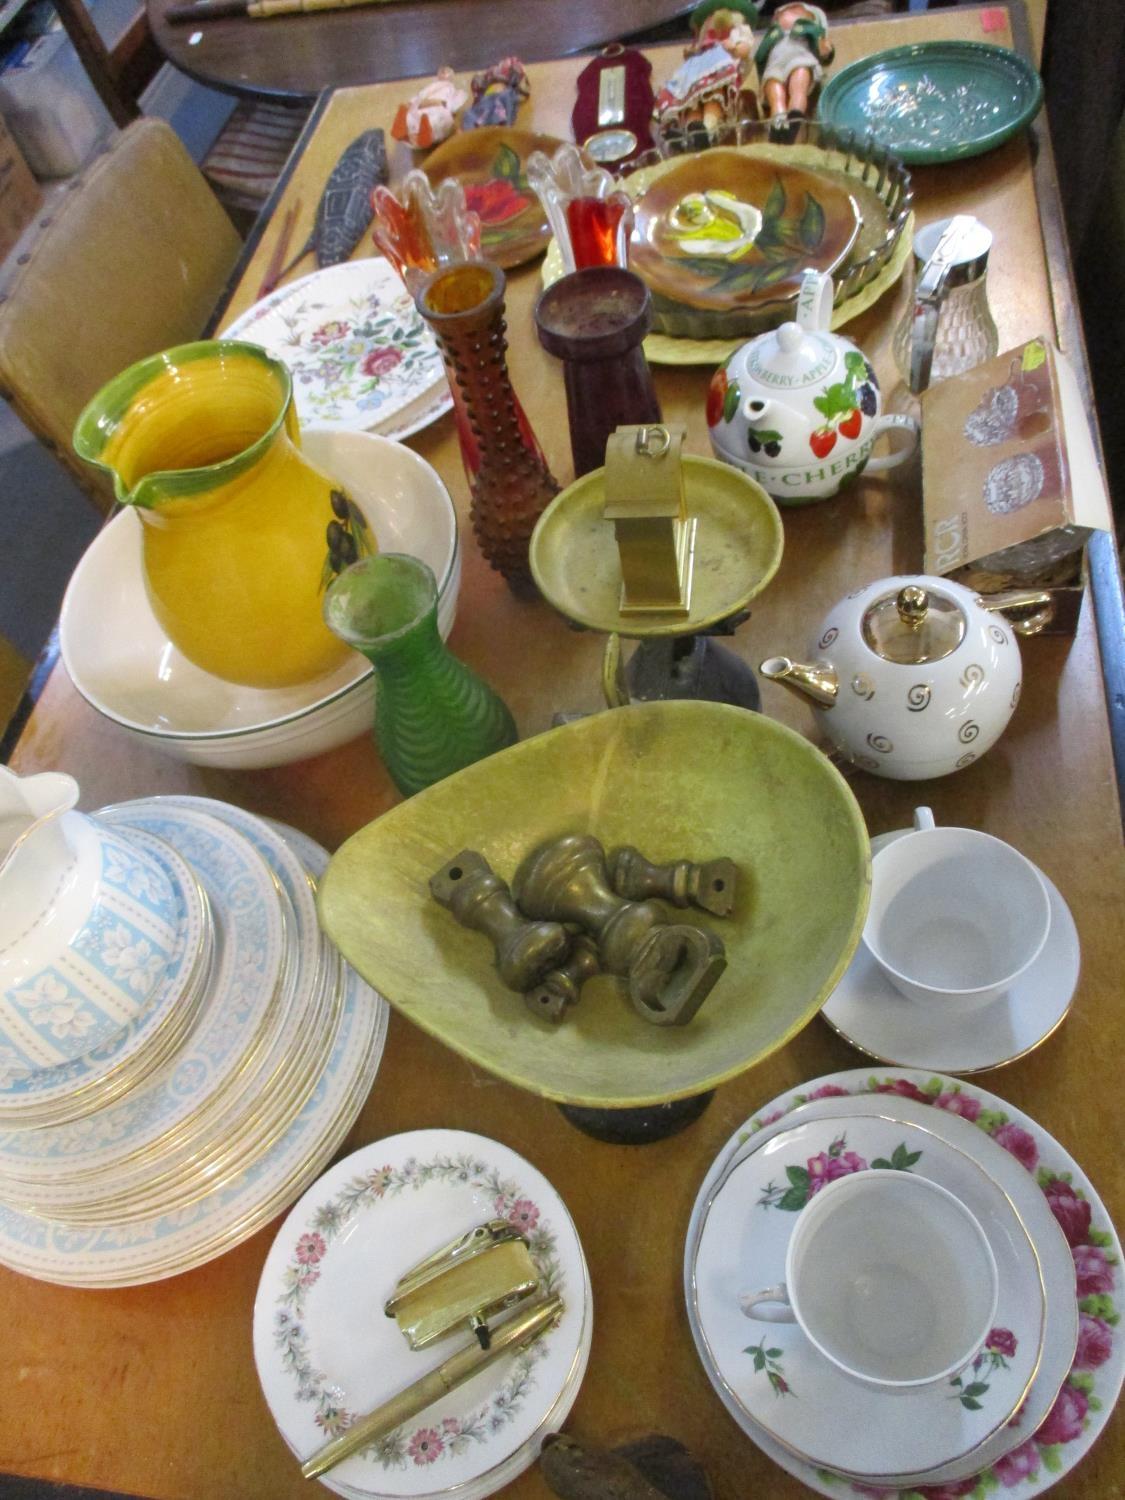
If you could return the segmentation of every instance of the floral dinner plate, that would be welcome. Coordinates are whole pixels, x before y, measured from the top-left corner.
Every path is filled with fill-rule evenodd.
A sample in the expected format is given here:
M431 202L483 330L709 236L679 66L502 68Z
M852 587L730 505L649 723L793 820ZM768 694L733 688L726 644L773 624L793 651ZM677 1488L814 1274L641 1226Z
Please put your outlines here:
M340 1464L334 1474L347 1488L390 1497L418 1496L469 1484L523 1446L557 1402L581 1351L587 1299L584 1259L572 1220L551 1185L525 1160L496 1142L462 1131L422 1130L372 1143L339 1163L297 1203L276 1238L263 1269L254 1311L254 1356L267 1401L289 1445L303 1458L448 1356L465 1341L456 1336L426 1351L414 1353L382 1307L402 1272L462 1230L499 1215L524 1229L545 1290L562 1294L565 1309L557 1325L531 1347L488 1368L399 1429Z
M1018 1409L1039 1366L1044 1327L1045 1297L1038 1256L1011 1200L970 1158L922 1127L886 1118L822 1118L779 1132L746 1156L719 1185L701 1225L692 1281L698 1325L709 1352L708 1374L717 1375L748 1416L804 1460L870 1477L924 1471L978 1449ZM737 1316L738 1293L783 1282L788 1243L800 1210L831 1177L885 1166L919 1175L948 1189L973 1212L988 1238L1000 1275L996 1322L970 1369L942 1384L890 1395L855 1382L819 1355L796 1324L764 1324Z
M415 308L413 299L388 261L381 258L363 258L324 268L279 289L240 315L220 336L258 344L287 365L292 374L298 416L303 425L369 431L398 440L422 428L453 407L438 345Z
M1013 1423L1018 1441L996 1457L992 1442L968 1467L950 1465L927 1479L925 1493L934 1500L997 1494L1030 1500L1047 1490L1083 1458L1105 1425L1125 1378L1125 1342L1117 1329L1122 1250L1099 1196L1069 1154L1031 1118L988 1091L947 1077L914 1070L861 1070L826 1075L772 1100L731 1137L712 1165L698 1197L688 1235L687 1270L698 1235L703 1206L718 1179L753 1135L780 1125L796 1110L804 1119L815 1110L865 1109L890 1105L898 1117L934 1124L966 1150L979 1131L981 1146L988 1145L989 1171L1020 1206L1044 1263L1050 1326L1055 1288L1070 1298L1071 1338L1047 1336L1043 1365L1026 1404ZM752 1439L774 1460L818 1494L845 1500L875 1495L884 1500L918 1500L918 1484L901 1487L844 1478L798 1460L766 1432L754 1430ZM1046 1267L1052 1239L1064 1240L1066 1265L1052 1273Z

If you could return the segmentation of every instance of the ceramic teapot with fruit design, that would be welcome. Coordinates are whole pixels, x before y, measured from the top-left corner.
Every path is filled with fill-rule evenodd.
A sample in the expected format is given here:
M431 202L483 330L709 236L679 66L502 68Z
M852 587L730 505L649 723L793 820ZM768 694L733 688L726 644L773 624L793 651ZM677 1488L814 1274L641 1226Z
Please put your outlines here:
M748 341L714 375L708 395L707 418L714 454L756 479L779 504L802 504L828 498L862 472L890 468L906 459L918 445L918 422L904 415L882 415L879 387L872 366L852 341L828 331L834 291L830 276L808 270L803 277L797 299L796 319ZM909 440L889 454L872 457L872 449L881 432L900 429Z

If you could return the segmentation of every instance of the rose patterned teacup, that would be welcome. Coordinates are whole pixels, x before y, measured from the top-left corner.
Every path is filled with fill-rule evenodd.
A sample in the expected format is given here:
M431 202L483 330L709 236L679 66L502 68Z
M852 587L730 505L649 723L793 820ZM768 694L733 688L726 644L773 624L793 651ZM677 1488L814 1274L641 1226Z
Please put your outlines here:
M738 1296L743 1314L770 1322L796 1322L817 1351L853 1379L892 1394L946 1381L968 1365L985 1342L994 1319L998 1293L997 1265L983 1230L973 1214L950 1191L922 1177L894 1169L873 1169L828 1183L801 1211L787 1249L784 1284Z

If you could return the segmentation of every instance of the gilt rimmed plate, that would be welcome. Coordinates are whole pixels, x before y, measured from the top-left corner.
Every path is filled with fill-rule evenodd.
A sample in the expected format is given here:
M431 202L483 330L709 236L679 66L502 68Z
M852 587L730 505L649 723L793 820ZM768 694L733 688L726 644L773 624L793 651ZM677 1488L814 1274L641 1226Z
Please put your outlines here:
M997 1096L970 1083L917 1070L860 1069L826 1075L771 1100L727 1141L708 1173L694 1208L688 1235L687 1272L704 1205L715 1184L751 1137L765 1129L786 1128L786 1117L806 1119L823 1110L890 1108L896 1116L925 1124L979 1160L1019 1206L1043 1263L1048 1303L1048 1327L1041 1369L1022 1413L967 1466L947 1465L925 1479L937 1494L945 1484L953 1494L1011 1493L1013 1500L1034 1500L1077 1465L1104 1428L1125 1378L1125 1341L1116 1323L1121 1294L1121 1246L1101 1200L1073 1158L1030 1117ZM899 1488L836 1477L799 1460L756 1426L748 1436L780 1465L815 1492L839 1500L870 1495L874 1487L885 1500L917 1500L919 1480ZM1069 1330L1051 1331L1062 1302L1068 1304Z
M400 277L384 258L363 258L324 268L285 286L254 305L223 330L222 336L258 344L290 368L298 415L303 425L372 432L391 438L400 439L424 427L453 406L439 350Z
M0 1262L24 1274L60 1284L88 1287L128 1287L179 1274L218 1256L249 1237L297 1198L336 1152L367 1098L382 1057L389 1012L386 1002L345 966L345 1011L328 1063L310 1099L280 1141L235 1180L186 1208L132 1225L74 1229L0 1206ZM328 854L305 836L275 824L317 879L327 864Z
M1065 1019L1077 987L1080 968L1080 946L1073 916L1055 884L1039 869L1050 899L1050 930L1041 954L1008 992L973 1014L968 1026L963 1013L906 999L895 989L862 943L848 970L820 1013L828 1025L852 1045L876 1060L898 1066L931 1068L962 1075L998 1067L1027 1054L1052 1035ZM912 830L903 829L872 838L872 855Z
M706 1209L700 1229L692 1279L695 1307L709 1374L717 1375L748 1416L804 1461L869 1477L925 1470L978 1449L1018 1409L1038 1369L1043 1339L1045 1297L1038 1257L1016 1209L1009 1198L970 1157L919 1126L885 1119L838 1117L802 1123L777 1134L745 1157L721 1183ZM968 1370L943 1384L892 1394L859 1384L819 1355L796 1324L761 1324L737 1314L739 1293L783 1282L788 1244L800 1210L832 1176L862 1171L874 1166L912 1172L947 1189L976 1215L995 1257L1000 1279L996 1319L985 1346Z
M1011 48L966 41L930 41L882 51L857 61L832 76L819 98L818 117L835 127L871 135L909 165L952 162L988 152L1007 141L1034 118L1042 104L1044 86L1035 70Z
M285 956L285 925L276 877L245 837L208 814L180 809L162 825L162 833L192 867L208 893L219 937L216 970L196 1027L183 1047L150 1080L104 1109L65 1125L0 1133L0 1176L35 1182L89 1173L148 1149L181 1124L236 1073L279 1000Z
M374 1142L337 1164L297 1204L276 1238L263 1269L254 1309L254 1352L265 1397L285 1439L302 1459L447 1356L465 1340L456 1336L420 1354L411 1351L394 1321L383 1316L383 1304L406 1269L457 1234L488 1218L505 1217L525 1232L545 1290L562 1295L565 1308L558 1323L533 1345L481 1373L404 1426L340 1464L335 1473L342 1485L379 1496L415 1497L471 1484L523 1446L557 1404L581 1350L588 1298L584 1260L576 1230L562 1201L543 1175L509 1148L480 1136L455 1130L421 1130Z
M31 1073L17 1066L6 1067L0 1059L0 1121L23 1125L53 1122L72 1107L78 1115L93 1107L88 1101L93 1097L102 1098L103 1086L112 1098L119 1091L116 1080L134 1078L142 1065L140 1054L163 1045L166 1033L177 1033L184 1008L197 1007L202 996L193 992L209 960L213 938L211 918L205 894L186 863L167 842L147 839L145 845L170 877L177 901L177 940L169 968L143 1011L116 1036L88 1053L60 1066Z

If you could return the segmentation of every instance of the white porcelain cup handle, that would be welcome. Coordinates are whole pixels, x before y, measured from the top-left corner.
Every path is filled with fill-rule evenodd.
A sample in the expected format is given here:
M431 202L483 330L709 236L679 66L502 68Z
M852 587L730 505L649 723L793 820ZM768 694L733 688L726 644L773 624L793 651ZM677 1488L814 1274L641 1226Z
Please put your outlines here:
M789 1301L786 1287L783 1283L751 1293L745 1292L739 1294L738 1299L741 1310L745 1316L761 1321L780 1323L796 1323L796 1316Z
M904 414L893 413L882 415L875 419L869 431L873 434L873 440L877 440L882 433L897 429L909 432L909 441L887 454L869 458L866 464L866 472L875 472L893 467L901 463L913 454L918 447L920 426L917 420Z
M833 279L828 274L807 268L802 275L798 290L796 306L796 321L803 330L814 332L828 331L830 327L834 295Z
M933 830L936 825L933 811L927 806L920 806L914 810L913 825L916 831L926 831Z

